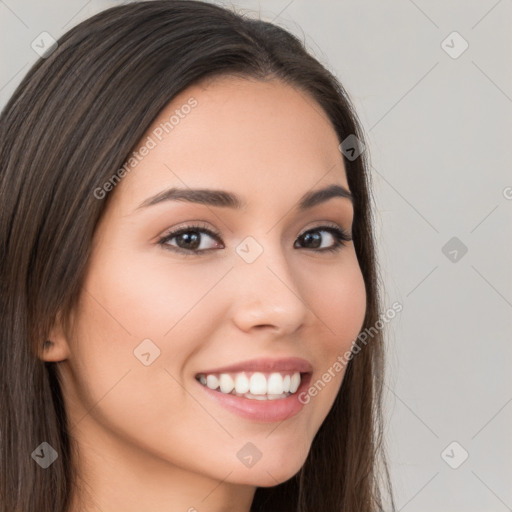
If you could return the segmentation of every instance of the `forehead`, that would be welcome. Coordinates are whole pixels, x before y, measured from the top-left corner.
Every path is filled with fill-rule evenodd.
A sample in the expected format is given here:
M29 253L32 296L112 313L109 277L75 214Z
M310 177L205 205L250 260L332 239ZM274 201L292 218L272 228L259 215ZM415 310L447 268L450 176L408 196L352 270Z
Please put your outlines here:
M124 199L133 203L156 192L163 187L224 188L237 192L251 201L252 196L268 202L277 201L288 195L294 196L318 185L336 183L348 188L342 155L338 148L339 140L327 115L316 101L305 92L275 79L265 81L240 77L222 76L192 86L181 92L163 109L142 138L136 152L139 156L131 170L121 182Z

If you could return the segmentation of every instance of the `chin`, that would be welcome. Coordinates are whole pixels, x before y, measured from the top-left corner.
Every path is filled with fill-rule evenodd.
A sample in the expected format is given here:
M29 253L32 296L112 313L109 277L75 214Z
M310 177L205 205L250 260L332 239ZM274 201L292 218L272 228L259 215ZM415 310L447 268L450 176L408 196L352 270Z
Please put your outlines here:
M260 487L273 487L286 481L296 475L303 465L307 457L308 451L304 455L298 452L292 454L288 453L279 454L278 458L274 456L271 460L260 459L255 465L249 468L239 468L236 472L231 475L233 482L235 483Z
M272 469L264 468L263 467L257 471L253 468L247 471L239 471L237 475L232 474L229 480L230 482L235 484L252 486L257 487L274 487L290 479L300 470L301 466L297 466L293 468L281 468L277 471L272 471Z

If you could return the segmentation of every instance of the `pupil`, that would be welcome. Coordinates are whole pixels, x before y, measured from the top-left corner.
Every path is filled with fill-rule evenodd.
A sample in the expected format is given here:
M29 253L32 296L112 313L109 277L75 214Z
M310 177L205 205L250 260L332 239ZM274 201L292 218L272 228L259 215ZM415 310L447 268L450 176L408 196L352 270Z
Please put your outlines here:
M184 240L187 249L194 249L198 247L199 245L199 237L197 232L191 231L190 232L184 233L178 236L178 240ZM190 247L191 244L194 247ZM179 242L178 245L180 245Z
M313 245L310 244L310 247L317 248L321 245L321 236L317 233L306 233L304 236L304 240L307 245L309 241L313 241Z

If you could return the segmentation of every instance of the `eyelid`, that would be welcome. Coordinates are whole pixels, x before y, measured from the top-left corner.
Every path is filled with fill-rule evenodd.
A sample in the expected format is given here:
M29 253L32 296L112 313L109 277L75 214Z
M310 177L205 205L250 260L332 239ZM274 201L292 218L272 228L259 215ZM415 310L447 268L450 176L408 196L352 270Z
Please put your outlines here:
M320 230L323 228L329 227L341 231L345 235L351 239L352 239L352 235L351 230L345 230L343 227L336 223L328 221L320 221L320 223L311 227L305 229L297 235L297 238L312 230Z
M221 238L221 233L211 226L203 221L192 221L184 222L183 226L181 226L170 228L163 232L159 237L160 239L168 236L172 234L175 236L181 232L185 231L191 231L195 229L201 229L218 238Z

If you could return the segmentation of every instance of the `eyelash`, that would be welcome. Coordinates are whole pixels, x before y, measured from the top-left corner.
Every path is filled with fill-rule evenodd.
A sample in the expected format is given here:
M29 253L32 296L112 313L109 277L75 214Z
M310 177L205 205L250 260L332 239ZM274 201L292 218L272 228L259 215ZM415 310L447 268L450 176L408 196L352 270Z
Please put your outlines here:
M167 242L180 235L189 232L198 232L207 234L218 242L220 241L220 233L215 232L204 226L197 224L191 224L178 229L161 237L157 243L165 249L182 254L186 256L192 256L212 251L217 249L189 250L173 246L169 246ZM305 231L298 236L298 239L309 233L320 231L327 231L335 238L335 244L331 247L320 249L308 249L314 252L321 253L327 252L332 253L339 251L348 242L353 240L348 233L335 225L322 225Z

